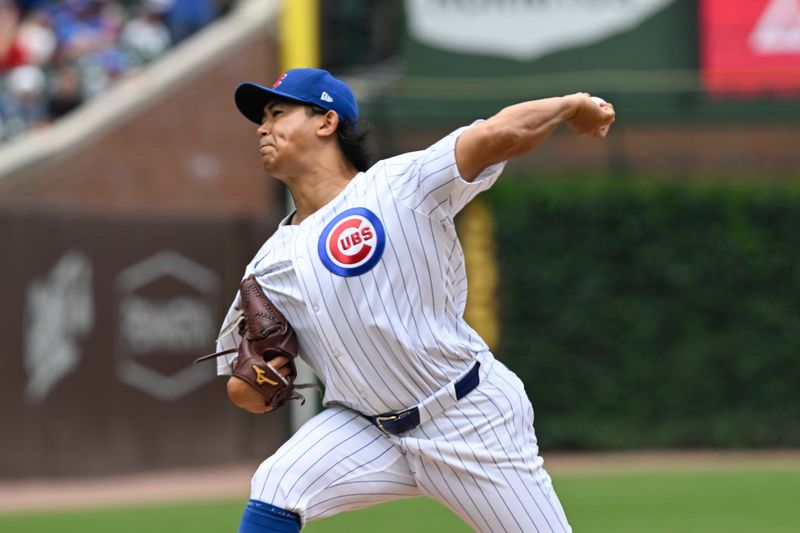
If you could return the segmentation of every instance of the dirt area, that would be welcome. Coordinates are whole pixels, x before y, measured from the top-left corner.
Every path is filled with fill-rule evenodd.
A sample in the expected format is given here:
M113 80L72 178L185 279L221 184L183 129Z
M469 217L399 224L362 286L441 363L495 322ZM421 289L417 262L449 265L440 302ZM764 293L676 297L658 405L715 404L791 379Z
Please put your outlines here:
M0 512L69 509L225 499L248 498L250 478L257 464L239 464L221 467L163 471L90 479L31 480L0 483ZM663 451L573 454L561 453L544 453L545 467L552 476L592 473L616 473L689 469L697 470L739 468L757 468L800 469L800 450L777 451L731 451L719 452L697 451Z
M573 453L543 453L546 468L553 476L575 474L600 473L655 472L669 470L711 470L764 468L769 469L800 469L800 450L762 450L758 451L742 450L720 451L683 451L667 450L665 451L645 451L577 454Z
M89 479L66 479L48 480L44 479L8 482L0 482L0 512L86 508L159 503L173 503L187 501L214 500L224 498L248 498L250 479L257 465L232 465L223 467L163 471Z

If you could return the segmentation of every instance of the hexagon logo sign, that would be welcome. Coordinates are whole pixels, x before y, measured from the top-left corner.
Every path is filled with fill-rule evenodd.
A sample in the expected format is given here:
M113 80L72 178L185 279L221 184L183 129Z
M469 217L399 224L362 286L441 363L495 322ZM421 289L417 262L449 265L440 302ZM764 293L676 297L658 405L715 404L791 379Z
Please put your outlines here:
M217 331L215 304L219 298L220 278L211 270L172 251L163 251L129 267L120 273L115 281L116 341L116 372L121 381L164 401L175 401L214 378L213 365L191 365L194 358L212 350Z

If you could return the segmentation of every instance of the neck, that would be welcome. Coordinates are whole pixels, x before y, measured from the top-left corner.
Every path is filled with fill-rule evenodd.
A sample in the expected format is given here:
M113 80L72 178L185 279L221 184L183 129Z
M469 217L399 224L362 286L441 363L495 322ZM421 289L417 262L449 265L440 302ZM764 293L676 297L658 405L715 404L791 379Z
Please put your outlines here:
M309 169L300 175L282 180L289 188L296 207L296 212L291 222L293 224L298 224L324 206L334 198L348 185L350 181L358 172L347 161L341 161L337 164L331 165L322 165L313 169Z

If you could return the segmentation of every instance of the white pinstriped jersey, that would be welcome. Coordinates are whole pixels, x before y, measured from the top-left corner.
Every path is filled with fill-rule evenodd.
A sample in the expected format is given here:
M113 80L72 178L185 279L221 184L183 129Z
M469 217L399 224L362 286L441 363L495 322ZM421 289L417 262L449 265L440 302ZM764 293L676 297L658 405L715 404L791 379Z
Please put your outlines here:
M472 184L458 176L453 149L461 128L425 150L388 159L357 175L338 196L297 226L283 223L248 265L244 276L255 274L261 286L297 331L301 354L325 384L324 410L306 422L289 440L261 464L251 482L251 499L296 513L303 523L394 499L425 495L445 504L475 530L484 533L569 533L571 529L539 455L533 424L534 412L521 381L490 353L487 346L463 319L467 288L463 254L455 232L453 217L470 199L493 184L504 164L488 168ZM420 424L399 436L382 432L363 416L405 409L417 405ZM454 383L476 367L480 374L477 386L459 400ZM220 341L219 350L235 347L239 340L234 333ZM229 374L232 356L218 360L218 373Z
M296 226L283 222L246 267L245 276L254 274L267 295L282 312L298 334L300 354L325 384L324 405L339 404L370 414L401 410L416 404L463 374L477 357L492 358L487 346L462 318L468 289L463 255L452 218L476 195L491 186L504 167L504 162L486 169L473 183L460 178L455 161L455 141L466 127L456 130L427 149L384 160L356 176L333 200ZM233 355L218 360L218 374L230 374ZM219 342L218 350L235 347L240 339L233 333Z

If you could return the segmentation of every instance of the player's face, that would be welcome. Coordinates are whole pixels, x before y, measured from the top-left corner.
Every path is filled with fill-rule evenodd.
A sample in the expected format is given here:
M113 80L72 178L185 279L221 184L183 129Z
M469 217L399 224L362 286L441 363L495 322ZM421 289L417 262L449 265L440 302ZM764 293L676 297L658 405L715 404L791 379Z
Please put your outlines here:
M305 106L283 101L275 101L266 105L261 126L257 130L259 137L259 148L265 169L272 175L279 178L289 176L295 169L295 165L310 153L314 148L316 121L307 111Z

